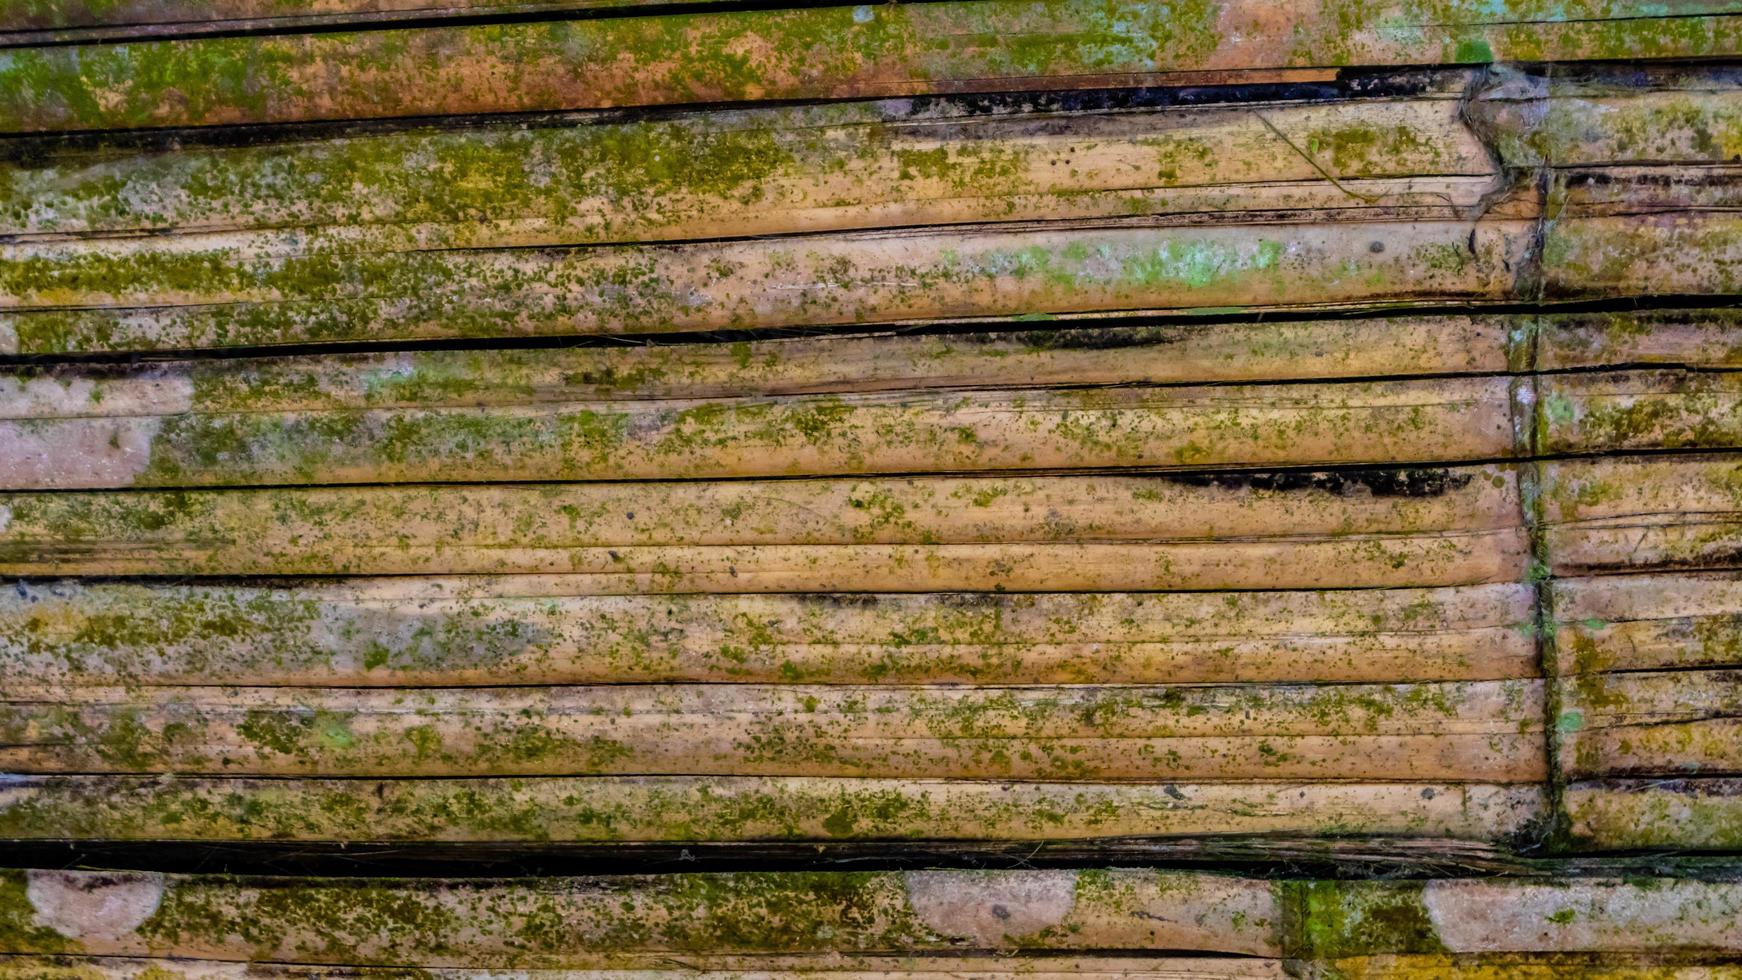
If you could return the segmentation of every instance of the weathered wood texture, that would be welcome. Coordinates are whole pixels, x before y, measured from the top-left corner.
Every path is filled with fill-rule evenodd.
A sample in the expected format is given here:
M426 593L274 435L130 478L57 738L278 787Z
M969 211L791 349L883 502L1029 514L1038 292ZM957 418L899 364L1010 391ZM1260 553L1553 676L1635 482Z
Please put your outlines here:
M0 566L0 595L0 839L54 844L427 847L451 856L542 843L567 856L697 846L789 855L832 848L1095 848L1123 838L1204 861L1246 841L1278 877L1133 870L714 874L520 880L250 878L0 870L0 977L324 975L734 976L1719 976L1742 960L1742 889L1729 866L1660 880L1526 854L1742 847L1742 660L1742 313L1742 74L1742 5L1719 1L1534 3L1002 0L779 8L611 0L37 0L0 11ZM1279 864L1291 845L1326 862L1372 851L1438 876L1470 854L1538 878L1300 881Z

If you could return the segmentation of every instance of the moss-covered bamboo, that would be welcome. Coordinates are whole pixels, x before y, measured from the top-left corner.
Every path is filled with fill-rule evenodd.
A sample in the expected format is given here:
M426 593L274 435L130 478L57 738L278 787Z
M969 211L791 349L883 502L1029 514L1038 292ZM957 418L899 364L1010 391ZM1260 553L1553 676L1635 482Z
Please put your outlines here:
M16 240L89 236L89 246L64 253L72 257L99 251L108 237L151 230L178 236L302 229L295 246L306 251L594 244L941 224L1273 210L1359 211L1363 208L1474 205L1496 176L1493 161L1457 115L1464 75L1448 75L1412 98L1266 102L1261 108L1210 105L1188 107L1034 97L997 101L895 100L696 111L658 118L521 122L287 138L248 145L188 145L171 154L65 148L29 162L0 162L0 232ZM284 238L265 234L215 240L236 243L235 262Z
M275 587L56 582L23 585L0 593L0 656L15 684L243 684L261 686L411 686L674 681L857 683L1175 683L1503 679L1536 674L1531 590L1521 582L1451 588L1296 592L988 595L965 594L776 596L587 596L564 578L520 576L509 579L381 579Z
M1509 378L1476 378L1340 384L1043 390L984 390L640 403L561 403L472 408L436 408L0 421L0 489L597 480L817 476L892 473L1427 463L1506 458L1516 452Z
M1266 956L1279 952L1277 887L1268 882L1154 870L673 874L653 876L501 881L261 879L9 870L0 873L0 950L11 952L169 955L314 964L498 967L609 967L637 954L900 953L924 951L1161 949Z
M0 495L0 567L6 574L239 575L561 573L568 589L597 592L928 591L1090 591L1448 585L1521 580L1527 553L1513 469L1493 466L1446 470L1161 476L684 482L667 483L21 494Z
M1579 965L1596 968L1577 977L1699 976L1660 971L1679 964L1724 963L1742 947L1742 888L1729 881L1602 877L1536 880L1436 879L1421 881L1264 881L1175 872L1094 869L1077 871L956 871L675 874L639 877L497 880L293 879L37 870L0 872L0 948L9 953L200 957L227 961L511 969L650 965L648 954L698 954L755 969L749 955L974 953L1004 950L1167 951L1292 960L1358 976L1515 976L1505 964ZM1569 976L1533 969L1524 976Z
M1184 5L1063 0L959 0L887 7L868 5L462 26L392 31L229 38L12 50L0 59L0 132L62 131L566 109L629 105L860 97L958 91L1001 91L1193 80L1189 73L1439 63L1715 56L1737 51L1740 27L1734 2L1678 2L1676 15L1643 15L1596 0L1561 3L1526 0L1484 5L1443 0L1396 0L1377 6L1340 0L1283 8L1262 0L1213 0Z
M1541 681L1521 680L1390 685L995 688L691 685L445 689L158 688L132 692L103 688L10 688L0 707L0 767L13 772L386 776L679 774L1058 779L1415 779L1523 782L1544 778Z
M423 779L253 779L241 777L10 776L0 786L0 837L12 839L239 841L577 842L1040 841L1257 835L1296 837L1402 837L1506 843L1522 839L1546 818L1546 792L1532 784L1291 782L1195 783L1040 783L955 780L716 776Z
M1632 571L1735 568L1742 531L1737 511L1742 502L1742 463L1734 456L1681 455L1660 457L1622 457L1545 463L1544 535L1555 573L1563 575Z
M1496 216L1470 225L1462 213L1447 210L1441 220L1149 227L1125 222L1060 228L1022 226L918 230L881 235L827 235L654 246L359 253L261 252L239 266L201 248L199 240L167 239L168 248L130 238L82 267L60 261L63 244L19 245L0 274L11 309L0 316L0 352L40 353L436 338L667 332L1156 309L1309 309L1456 301L1476 303L1514 298L1530 246L1533 222Z

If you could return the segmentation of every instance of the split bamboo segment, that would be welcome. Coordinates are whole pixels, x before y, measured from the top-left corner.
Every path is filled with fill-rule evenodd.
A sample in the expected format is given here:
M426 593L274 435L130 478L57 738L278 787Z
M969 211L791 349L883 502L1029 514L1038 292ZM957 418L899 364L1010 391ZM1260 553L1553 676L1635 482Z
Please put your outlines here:
M1554 372L1601 367L1667 370L1677 368L1724 371L1742 368L1742 313L1732 309L1692 309L1688 310L1647 310L1623 312L1546 314L1522 318L1514 328L1529 331L1528 359L1537 371ZM1546 415L1551 424L1564 424L1572 420L1561 406Z
M1669 774L1642 778L1605 778L1571 783L1562 791L1562 805L1566 811L1572 844L1582 850L1656 850L1733 852L1742 847L1742 779L1710 776L1681 777Z
M1683 671L1645 671L1580 675L1561 686L1561 712L1557 721L1562 771L1569 777L1722 774L1742 773L1742 672L1713 669L1691 674Z
M1040 783L955 780L718 776L420 779L353 779L11 775L0 786L0 838L78 840L496 842L1036 841L1265 835L1290 838L1399 837L1504 843L1524 839L1547 818L1546 790L1537 784L1296 782L1292 783Z
M1558 693L1561 770L1577 778L1561 795L1573 844L1586 850L1664 848L1687 850L1735 850L1742 825L1742 789L1735 778L1700 773L1733 769L1737 762L1724 743L1736 737L1725 732L1736 668L1742 665L1742 577L1728 573L1636 575L1557 580L1553 586L1558 627L1553 647L1557 656L1552 683Z
M1333 218L1414 207L1474 206L1493 188L1499 172L1478 138L1458 118L1468 72L1450 72L1392 98L1277 98L1255 105L1174 105L1165 93L1109 93L958 100L895 100L697 111L650 118L574 118L328 134L282 133L259 144L182 146L175 154L72 147L45 148L45 159L0 164L0 229L11 242L62 242L62 249L5 248L7 283L57 272L42 288L91 291L91 271L108 257L117 273L190 253L242 265L271 253L622 243L976 222L1323 211ZM143 231L161 232L182 244L118 241ZM71 265L87 265L83 283Z
M469 481L705 478L995 470L1219 467L1481 460L1521 454L1532 435L1537 452L1557 454L1742 447L1742 375L1735 354L1742 331L1733 312L1695 311L1677 314L1586 314L1391 319L1010 333L845 337L567 351L446 351L25 369L0 378L0 487L34 489ZM1273 383L1295 377L1496 372L1425 380ZM1504 374L1507 365L1534 364L1541 372L1522 381ZM1567 369L1640 364L1654 367L1585 372Z
M0 318L0 351L31 353L566 334L611 334L902 322L915 320L1140 310L1317 309L1434 302L1482 303L1517 298L1517 276L1527 265L1536 222L1524 218L1488 217L1472 224L1455 208L1431 219L1307 224L1272 223L1156 226L1145 222L997 226L654 245L263 256L243 268L198 253L126 255L150 245L123 245L101 260L115 275L72 276L71 291L55 288L56 277L21 262L13 309Z
M520 968L606 968L684 953L710 956L911 953L933 950L1135 950L1277 956L1281 912L1275 883L1209 875L1127 870L978 872L738 873L483 881L332 879L260 879L12 870L0 872L0 948L6 952L189 957L310 964Z
M1583 453L1659 449L1725 449L1742 447L1742 372L1641 370L1540 377L1538 381L1540 429L1538 451L1547 454Z
M1733 569L1742 546L1742 456L1625 457L1543 463L1543 536L1553 570L1560 576L1625 571Z
M0 373L0 420L454 408L863 393L872 392L1265 382L1505 373L1536 320L1522 316L1430 316L918 334L891 333L746 341L537 349L413 350L382 354L338 354L140 362L129 365L74 363L11 366ZM1715 360L1728 351L1725 311L1709 311L1696 324L1628 318L1643 335L1636 343L1605 343L1610 318L1582 318L1566 327L1568 354L1585 366L1632 362L1645 356L1638 347L1649 340L1666 360Z
M1720 958L1691 954L1560 954L1387 954L1309 964L1251 957L1155 957L1129 955L1101 957L915 955L911 956L709 957L701 963L687 956L685 968L655 965L626 970L517 970L514 975L532 980L838 980L867 977L882 980L1006 980L1013 977L1034 980L1289 980L1304 966L1347 980L1437 980L1445 978L1540 980L1736 980L1742 969ZM310 980L333 977L379 980L401 977L405 971L389 968L309 966L172 959L0 956L0 977L39 980L90 980L95 977L119 980ZM491 971L420 968L417 975L432 980L489 980Z
M841 480L21 494L0 495L0 571L16 575L186 575L562 574L568 592L971 591L1093 591L1455 585L1522 580L1528 552L1514 470L1494 466L1453 469L1222 475Z
M1619 71L1591 70L1560 72L1503 65L1490 66L1472 91L1466 114L1503 163L1512 168L1610 168L1633 165L1718 165L1732 163L1742 148L1737 122L1742 116L1742 88L1728 66L1638 63Z
M1262 881L1177 872L1101 870L753 873L502 880L293 879L34 870L0 872L6 953L169 958L312 965L522 969L669 967L671 954L700 955L728 969L790 966L800 957L844 956L854 967L881 953L918 958L930 950L972 955L1007 950L1230 954L1236 963L1263 965L1284 957L1335 976L1448 975L1408 968L1436 961L1453 975L1485 964L1593 964L1604 977L1679 975L1628 971L1628 967L1721 965L1742 949L1742 886L1726 881L1597 877L1554 880Z
M1141 684L1486 680L1536 676L1533 593L1524 583L1425 589L1188 593L590 596L584 581L520 575L509 579L381 579L285 586L187 585L58 582L26 584L0 592L0 654L9 683L51 685L439 686L672 682L806 683Z
M831 476L886 473L1460 462L1511 457L1516 441L1507 377L1335 384L1047 390L982 390L640 403L566 403L493 407L276 412L0 422L0 489L40 489L378 483Z
M960 0L884 8L871 5L677 14L288 36L253 36L10 50L0 61L0 132L15 133L574 109L610 106L866 97L960 91L1004 91L1190 82L1237 72L1312 69L1305 78L1331 77L1336 67L1636 58L1696 58L1733 54L1742 44L1736 4L1722 0L1685 0L1645 15L1602 2L1549 4L1525 0L1478 6L1395 0L1377 8L1336 3L1280 6L1261 0L1222 0L1189 6L1109 4L1084 0Z
M946 953L937 955L708 956L701 966L694 956L683 957L684 966L672 965L670 956L629 969L587 970L561 969L515 970L515 976L533 980L895 980L1005 980L1012 977L1043 980L1289 980L1281 961L1251 957L1171 956L966 956ZM403 968L340 967L170 959L0 956L0 976L9 980L91 980L96 977L118 980L322 980L338 976L358 980L398 980L406 974ZM418 977L428 980L490 980L494 972L448 968L416 970ZM1657 978L1677 978L1683 974L1659 973ZM1602 974L1606 980L1623 974Z
M105 0L38 0L0 10L0 45L15 46L83 40L104 40L249 31L290 31L341 26L368 26L407 20L519 15L660 5L666 0L125 0L116 3Z
M462 689L157 688L132 692L105 688L10 688L0 707L0 767L11 772L384 776L679 774L1058 779L1407 779L1524 782L1545 777L1540 680L1408 684L1006 688L683 685Z
M1588 579L1566 578L1554 582L1555 613L1559 623L1554 646L1558 659L1554 672L1564 676L1600 675L1611 672L1666 671L1742 667L1742 574L1723 573L1629 575ZM1691 683L1702 675L1689 673Z

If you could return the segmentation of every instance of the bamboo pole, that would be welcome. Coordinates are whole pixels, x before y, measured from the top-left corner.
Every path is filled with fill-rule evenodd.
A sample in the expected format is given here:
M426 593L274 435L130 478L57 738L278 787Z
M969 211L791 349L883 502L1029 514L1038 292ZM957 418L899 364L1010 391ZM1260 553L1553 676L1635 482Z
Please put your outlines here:
M954 471L1217 467L1352 463L1425 463L1503 458L1515 453L1509 379L1497 377L1341 384L1044 390L985 390L645 403L568 403L467 408L273 412L0 422L0 489L27 489L370 483L770 477Z
M1431 783L996 783L962 780L723 776L556 777L499 779L258 779L235 777L14 776L0 786L0 836L13 839L75 840L509 842L1022 841L1263 835L1278 837L1401 837L1506 842L1523 837L1547 815L1546 791L1533 784Z
M1647 778L1590 780L1572 783L1563 790L1562 803L1568 816L1572 845L1579 850L1660 850L1734 852L1742 842L1742 780L1720 777L1671 778Z
M1733 515L1738 460L1727 456L1619 457L1613 459L1545 463L1544 540L1556 574L1575 575L1603 572L1732 568L1742 527Z
M1494 374L1506 372L1513 334L1534 322L1517 316L1450 316L1130 326L917 335L882 333L711 343L522 349L410 350L380 354L295 355L228 359L196 358L125 365L72 363L9 366L0 376L0 419L106 418L127 416L468 407L848 393L1071 386L1252 382L1421 375ZM1586 351L1584 358L1640 356L1633 345L1623 352ZM1701 350L1719 351L1726 337L1714 327Z
M0 132L63 131L567 109L625 105L808 99L1188 82L1229 71L1439 63L1713 56L1736 49L1735 5L1717 0L1679 3L1677 16L1638 16L1592 1L1554 7L1518 0L1494 8L1454 7L1398 0L1353 21L1336 5L1281 8L1261 0L1233 0L1176 8L977 0L891 8L835 7L459 26L397 31L222 38L12 50L0 62Z
M865 976L882 980L1003 980L1010 977L1054 980L1288 980L1281 961L1248 957L1190 956L964 956L951 954L906 956L884 954L867 956L829 955L797 956L709 956L702 967L692 955L684 957L685 966L673 966L670 956L653 957L628 969L543 969L514 971L530 980L848 980ZM393 968L313 968L278 964L109 957L33 957L0 955L0 977L39 980L88 980L94 976L124 980L241 980L258 977L303 980L316 975L381 980L403 976L404 971ZM417 970L432 980L486 980L491 971L446 968Z
M160 688L131 692L100 688L11 688L0 706L0 766L12 772L212 773L274 775L438 776L596 774L816 775L1054 779L1430 779L1520 782L1543 778L1541 682L1521 680L1384 685L1192 687L924 688L707 685L445 689Z
M1090 591L1448 585L1520 580L1527 552L1513 472L1504 466L1472 469L1269 475L675 483L1 495L0 568L7 574L225 575L555 573L567 575L570 587L594 592L925 591Z
M5 952L153 955L314 964L524 968L606 968L636 954L910 953L923 951L1140 949L1276 956L1279 909L1272 883L1196 874L1142 871L734 873L500 881L261 879L0 870Z
M0 11L0 43L9 46L80 41L176 37L233 32L292 31L343 26L361 27L411 20L566 13L570 11L627 8L656 5L662 0L215 0L127 0L123 3L86 0L45 0Z
M650 954L689 953L742 964L753 954L918 954L928 950L1142 951L1215 952L1396 976L1392 969L1454 956L1530 963L1607 963L1613 977L1633 965L1724 963L1742 947L1742 888L1728 881L1598 877L1542 880L1434 879L1423 881L1263 881L1158 871L960 871L761 873L516 880L273 879L101 872L0 871L8 926L5 951L16 954L71 953L359 966L386 964L441 968L601 968L647 962Z
M1661 370L1551 376L1538 379L1540 426L1539 451L1546 454L1605 452L1648 449L1700 450L1742 447L1742 374Z
M123 236L149 230L232 251L230 262L244 263L265 250L335 252L657 241L935 224L1278 210L1360 214L1364 209L1475 204L1497 176L1491 158L1458 117L1461 73L1437 80L1409 99L1269 100L1261 106L1178 106L1110 98L993 100L991 105L893 100L694 111L650 118L568 118L535 125L492 123L282 138L252 145L188 145L171 154L52 147L28 165L0 163L0 228L11 242L63 239L69 261L95 262ZM8 247L2 254L14 259L33 253Z
M117 248L84 274L42 258L58 245L18 245L39 257L11 263L10 311L0 317L0 352L35 353L438 338L694 331L1160 309L1313 309L1451 301L1476 303L1513 298L1517 271L1526 266L1535 222L1498 216L1470 224L1460 212L1448 209L1435 220L1151 227L1128 223L1068 228L1023 226L556 250L449 250L331 255L265 255L241 267L170 238L171 252L138 242Z
M1558 620L1556 673L1564 675L1742 666L1742 648L1737 645L1737 610L1742 607L1742 580L1734 573L1676 574L1672 573L1559 579L1554 583L1555 607ZM1688 675L1695 684L1700 673Z
M275 587L58 582L22 586L0 593L0 658L17 684L331 686L442 686L672 681L774 683L1195 683L1505 679L1536 674L1532 592L1522 582L1440 589L1005 595L929 594L591 596L563 576L507 579L378 579Z
M1742 712L1742 673L1732 670L1705 670L1697 673L1649 671L1586 675L1563 687L1558 721L1560 770L1575 779L1608 775L1695 774L1727 775L1742 772L1742 749L1737 714Z

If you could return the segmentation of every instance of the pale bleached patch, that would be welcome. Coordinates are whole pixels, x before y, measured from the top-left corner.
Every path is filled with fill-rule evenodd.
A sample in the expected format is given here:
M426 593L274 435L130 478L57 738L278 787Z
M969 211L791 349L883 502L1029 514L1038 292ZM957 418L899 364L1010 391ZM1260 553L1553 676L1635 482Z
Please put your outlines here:
M118 940L131 934L157 911L165 889L164 876L158 873L140 872L94 872L63 870L32 870L27 873L27 898L33 908L35 925L51 929L63 936L74 939Z
M163 423L162 417L138 417L134 418L0 421L0 489L14 490L45 489L115 488L130 486L150 462L153 441Z
M1050 871L1002 871L990 873L953 871L913 871L904 876L911 908L922 923L942 935L969 940L984 946L1001 946L1059 924L1075 909L1076 872Z

